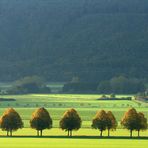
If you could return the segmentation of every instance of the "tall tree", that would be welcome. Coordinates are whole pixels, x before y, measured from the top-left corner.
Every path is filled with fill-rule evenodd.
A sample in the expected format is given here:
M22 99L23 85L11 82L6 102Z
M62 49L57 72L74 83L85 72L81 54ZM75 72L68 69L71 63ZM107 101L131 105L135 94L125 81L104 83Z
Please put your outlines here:
M2 129L2 130L7 131L7 136L10 136L8 135L12 136L12 132L18 130L18 129L23 127L23 123L21 118L19 114L12 108L10 108L6 110L3 114L0 120L0 125Z
M121 121L121 125L122 125L129 130L130 130L130 137L132 137L132 133L134 129L135 131L137 129L138 119L138 115L136 109L132 108L130 109L126 112L125 113Z
M60 123L60 128L63 130L68 131L68 136L72 136L72 131L74 130L78 130L81 126L82 121L79 115L76 110L72 108L73 109L70 109L66 111L61 119L59 125Z
M138 138L140 135L140 130L146 130L147 128L147 120L144 115L144 114L140 112L136 115L138 115L138 121L136 125L137 125L136 131L137 129L138 132Z
M37 109L37 110L33 112L32 117L30 121L30 124L31 128L36 129L37 131L37 136L40 136L38 135L42 136L42 133L44 129L48 129L52 128L52 120L49 113L48 112L45 108L41 108Z
M102 134L105 129L106 131L107 123L108 120L107 113L103 110L99 111L98 111L92 121L92 128L97 129L101 130L100 131L100 135L102 138Z
M107 114L107 126L108 132L108 136L110 136L110 131L111 129L114 130L117 128L117 124L118 125L115 117L111 111L108 111Z

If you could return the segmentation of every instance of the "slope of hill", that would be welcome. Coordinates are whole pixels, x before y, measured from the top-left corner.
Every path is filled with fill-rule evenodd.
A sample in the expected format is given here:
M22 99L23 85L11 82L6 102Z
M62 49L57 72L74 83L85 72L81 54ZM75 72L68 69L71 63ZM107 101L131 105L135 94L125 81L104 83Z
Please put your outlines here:
M130 77L147 78L148 74L148 67L146 63L148 63L148 44L147 40L148 32L148 0L141 0L85 0L30 0L1 0L0 3L0 75L0 81L11 81L27 75L38 75L44 77L50 81L65 81L69 80L74 76L79 76L82 81L96 81L108 79L114 76L123 74Z

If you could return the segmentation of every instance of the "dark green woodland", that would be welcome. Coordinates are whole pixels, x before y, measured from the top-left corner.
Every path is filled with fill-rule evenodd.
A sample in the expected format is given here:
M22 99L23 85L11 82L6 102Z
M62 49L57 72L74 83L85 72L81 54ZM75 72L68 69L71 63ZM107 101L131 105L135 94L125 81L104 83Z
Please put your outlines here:
M97 82L109 80L114 77L123 75L130 78L145 79L147 80L148 76L148 1L146 0L0 0L0 81L13 81L26 76L38 75L44 78L48 81L68 81L72 79L72 77L79 77L82 82Z

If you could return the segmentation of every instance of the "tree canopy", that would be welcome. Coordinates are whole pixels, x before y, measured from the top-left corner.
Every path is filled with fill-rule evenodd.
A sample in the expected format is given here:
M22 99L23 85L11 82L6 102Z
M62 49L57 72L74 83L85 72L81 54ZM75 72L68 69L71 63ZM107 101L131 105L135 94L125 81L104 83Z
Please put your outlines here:
M144 92L145 90L146 89L143 81L138 79L125 77L126 76L116 76L118 77L114 77L107 81L103 81L99 83L98 88L99 93L110 93L125 94L132 94L140 92Z
M72 136L72 131L74 130L78 130L81 126L82 121L79 115L76 110L72 108L72 109L67 110L63 115L63 117L61 119L59 125L60 123L60 128L63 130L68 131L68 136Z
M137 113L136 109L132 108L130 109L126 112L125 113L121 121L121 125L122 125L129 130L130 130L130 137L132 137L132 134L133 130L139 131L138 132L138 137L139 135L140 130L144 130L147 129L147 120L144 116L144 114L140 112L141 113Z
M109 131L110 133L110 130L115 130L116 129L118 124L116 119L112 112L110 111L108 111L107 114L107 122L108 136L110 135Z
M0 119L0 126L2 130L7 131L7 135L8 137L10 133L10 136L12 136L12 132L18 130L18 129L23 127L23 123L21 118L19 114L12 108L10 108L5 111Z
M100 131L100 135L102 138L102 133L105 129L106 131L108 118L106 112L103 110L100 111L98 111L92 121L92 128L97 129L101 130Z
M30 119L30 124L31 128L32 128L37 130L37 134L39 137L39 130L40 132L40 136L42 136L42 132L44 129L48 129L52 128L52 120L49 113L48 112L45 108L40 108L36 110L32 113L31 121Z
M19 94L34 93L50 93L50 88L46 86L45 82L44 81L41 77L37 76L28 76L23 78L22 78L14 82L14 86L12 86L12 87L9 91L8 89L8 93L13 94Z
M140 113L137 113L138 119L136 130L138 131L138 138L140 135L140 130L146 130L148 126L147 121L147 119L142 112L138 112Z

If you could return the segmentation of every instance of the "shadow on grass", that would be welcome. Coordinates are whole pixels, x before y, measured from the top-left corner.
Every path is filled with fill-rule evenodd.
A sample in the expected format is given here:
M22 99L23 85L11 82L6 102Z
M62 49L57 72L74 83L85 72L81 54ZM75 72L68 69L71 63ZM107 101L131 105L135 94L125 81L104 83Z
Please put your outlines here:
M148 137L131 137L133 138L126 136L109 136L111 137L105 136L102 137L98 136L74 136L70 137L66 136L41 136L43 137L37 136L15 136L9 137L11 136L7 137L9 136L0 136L0 138L44 138L42 139L47 138L54 138L52 139L56 138L59 139L57 138L62 139L109 139L107 140L113 139L111 140L115 139L119 140L117 139L121 139L125 140L123 139L127 140L125 139L132 140L148 140Z

